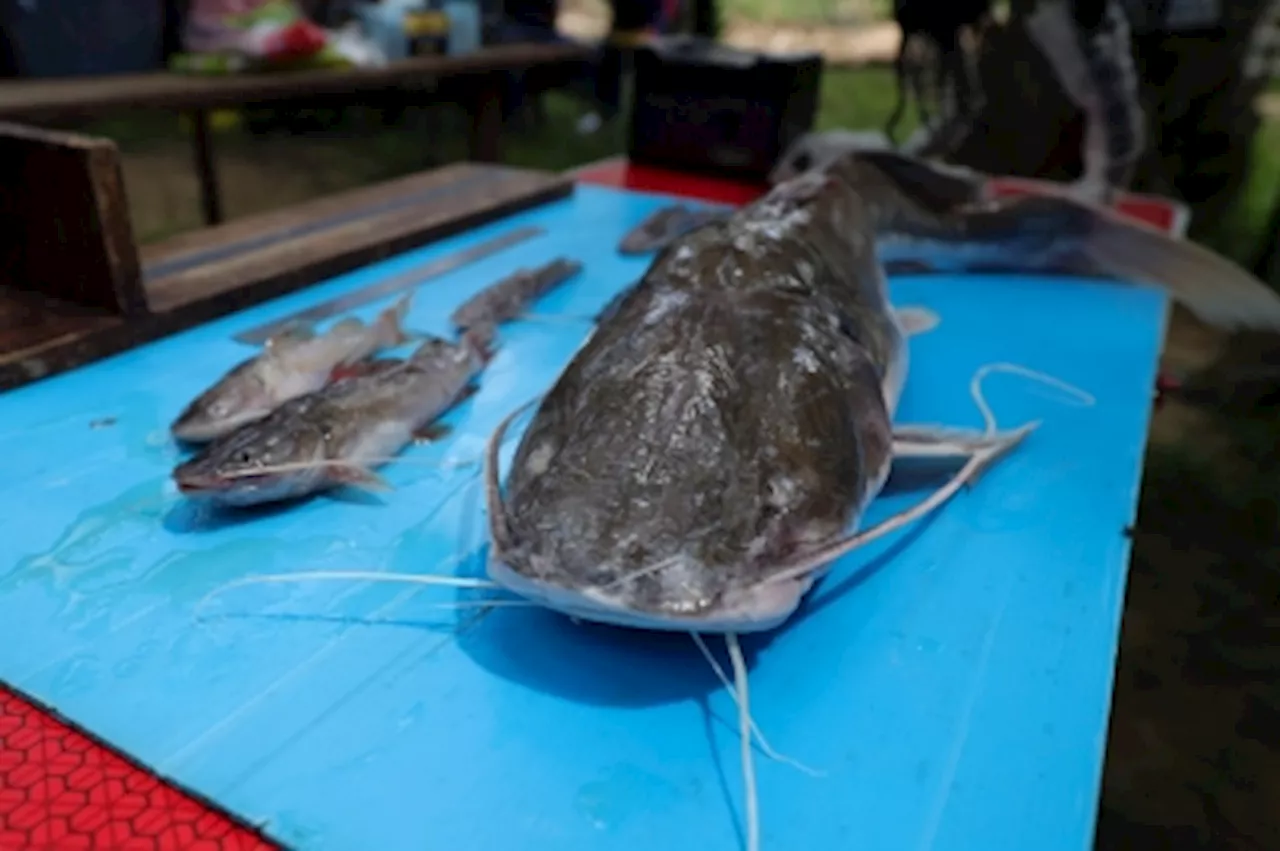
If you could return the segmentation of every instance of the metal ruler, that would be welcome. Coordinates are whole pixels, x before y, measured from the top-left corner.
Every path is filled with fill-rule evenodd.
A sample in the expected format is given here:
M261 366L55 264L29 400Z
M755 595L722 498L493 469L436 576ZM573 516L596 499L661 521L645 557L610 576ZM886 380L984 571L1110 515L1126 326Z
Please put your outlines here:
M282 318L236 334L233 339L249 345L262 345L274 335L299 322L313 322L329 318L414 287L428 280L489 256L501 250L545 233L544 228L527 225L441 258L433 260L376 284L335 298Z

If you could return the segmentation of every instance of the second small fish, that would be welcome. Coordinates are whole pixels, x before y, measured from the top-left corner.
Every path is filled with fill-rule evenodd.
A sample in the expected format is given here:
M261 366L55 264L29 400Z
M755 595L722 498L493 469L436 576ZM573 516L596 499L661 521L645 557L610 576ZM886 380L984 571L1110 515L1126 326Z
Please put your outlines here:
M180 440L193 443L207 442L230 433L243 425L263 418L282 403L319 389L331 380L335 369L360 362L382 349L398 346L410 340L401 325L411 303L406 296L367 325L358 318L349 317L338 322L324 334L317 337L309 326L300 326L271 338L261 353L236 365L217 382L188 405L171 426L171 433Z
M427 430L431 423L474 392L474 381L492 355L474 336L466 335L458 345L435 337L426 341L406 360L372 360L351 374L319 390L284 403L266 417L212 443L174 470L173 477L183 495L225 506L245 506L292 499L346 484L369 489L386 489L386 485L371 469L386 461Z

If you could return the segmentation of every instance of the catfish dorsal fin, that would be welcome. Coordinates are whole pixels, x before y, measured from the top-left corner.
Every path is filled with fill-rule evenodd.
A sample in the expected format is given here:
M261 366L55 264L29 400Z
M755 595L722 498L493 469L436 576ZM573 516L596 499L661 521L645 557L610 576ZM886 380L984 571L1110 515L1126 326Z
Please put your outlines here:
M403 326L404 321L408 315L412 302L412 293L407 293L390 306L380 313L376 321L381 338L389 348L401 345L410 341L413 337Z
M291 344L309 340L315 338L315 330L313 325L300 320L293 320L266 340L263 347L269 350L275 349Z

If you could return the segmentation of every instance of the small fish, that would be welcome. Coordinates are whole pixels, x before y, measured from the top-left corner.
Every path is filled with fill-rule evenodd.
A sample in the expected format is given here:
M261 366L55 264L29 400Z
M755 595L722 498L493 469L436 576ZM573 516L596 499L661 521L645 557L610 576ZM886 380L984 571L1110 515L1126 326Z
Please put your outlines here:
M370 326L355 317L344 318L319 337L310 326L295 326L272 337L261 353L236 365L222 378L188 405L170 427L175 438L190 443L204 443L225 435L246 424L260 419L285 402L319 389L335 377L335 371L362 361L382 349L401 345L410 339L401 326L411 301L407 296L383 312Z
M377 491L388 487L372 468L388 460L418 436L432 433L431 423L474 392L474 380L491 358L491 352L469 334L459 344L436 338L427 339L407 360L372 360L347 376L310 393L285 402L267 416L213 442L174 470L173 477L182 494L223 506L239 507L298 498L345 484Z
M704 208L692 209L682 204L675 204L657 210L625 235L618 245L619 252L625 255L635 255L651 253L665 247L675 240L706 224L724 220L730 215L730 211Z
M454 310L449 319L460 332L473 331L486 336L491 336L496 326L517 318L523 314L531 303L578 274L582 268L581 263L563 258L558 258L543 266L532 270L522 269L482 290Z

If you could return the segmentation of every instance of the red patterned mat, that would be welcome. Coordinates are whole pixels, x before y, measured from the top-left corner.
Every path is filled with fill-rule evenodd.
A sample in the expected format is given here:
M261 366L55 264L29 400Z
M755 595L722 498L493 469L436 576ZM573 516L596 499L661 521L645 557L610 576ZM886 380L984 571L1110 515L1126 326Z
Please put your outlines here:
M278 848L254 830L165 781L35 704L0 684L0 851L274 851Z

